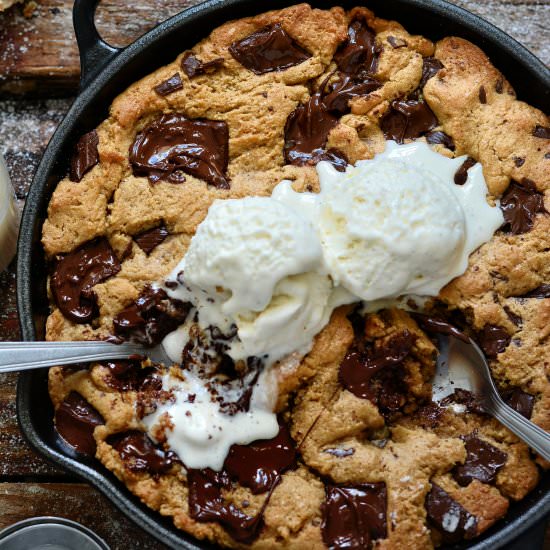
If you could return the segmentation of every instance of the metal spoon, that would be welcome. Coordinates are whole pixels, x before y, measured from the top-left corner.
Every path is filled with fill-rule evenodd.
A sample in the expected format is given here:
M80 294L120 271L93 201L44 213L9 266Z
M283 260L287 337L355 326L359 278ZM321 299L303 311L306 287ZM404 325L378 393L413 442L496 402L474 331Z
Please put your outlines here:
M154 362L169 365L173 363L160 345L152 348L145 348L141 345L131 344L117 344L94 341L86 342L0 342L0 373L4 373L56 366L98 361L131 359L146 356Z
M466 342L452 336L438 334L440 352L437 361L437 370L433 385L433 400L439 401L459 388L467 390L474 394L488 414L493 416L546 460L550 461L550 435L541 428L524 417L505 403L500 396L491 377L489 366L483 353L476 343L469 337Z

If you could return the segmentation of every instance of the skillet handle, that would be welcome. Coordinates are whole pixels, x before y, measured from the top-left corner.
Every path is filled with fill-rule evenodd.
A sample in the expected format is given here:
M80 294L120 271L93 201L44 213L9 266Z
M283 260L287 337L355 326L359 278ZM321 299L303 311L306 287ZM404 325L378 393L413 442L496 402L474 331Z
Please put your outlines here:
M123 50L123 48L116 48L111 46L102 40L95 26L94 17L99 0L75 0L73 7L73 22L75 33L80 55L81 73L80 82L80 92L91 83L91 82L103 69L107 64Z

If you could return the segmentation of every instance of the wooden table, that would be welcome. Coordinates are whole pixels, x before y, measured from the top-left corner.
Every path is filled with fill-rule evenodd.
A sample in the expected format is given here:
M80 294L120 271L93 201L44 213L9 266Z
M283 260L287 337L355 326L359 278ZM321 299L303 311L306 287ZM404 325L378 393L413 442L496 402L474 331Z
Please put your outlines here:
M69 107L76 91L79 71L78 57L71 22L71 0L40 0L38 6L33 2L17 6L0 16L0 152L5 156L17 193L19 207L23 205L34 172L48 140ZM122 515L99 492L48 463L29 448L17 427L15 400L16 375L0 375L0 529L26 518L43 515L61 516L78 521L96 531L114 549L162 549L161 545ZM546 62L550 63L550 0L454 0L457 4L486 18L516 38ZM105 39L115 45L127 44L159 22L189 6L198 2L194 0L157 0L132 4L131 15L125 15L127 3L121 0L104 0L98 10L97 19L99 28ZM0 340L19 340L19 333L15 297L15 266L13 262L8 271L0 274Z

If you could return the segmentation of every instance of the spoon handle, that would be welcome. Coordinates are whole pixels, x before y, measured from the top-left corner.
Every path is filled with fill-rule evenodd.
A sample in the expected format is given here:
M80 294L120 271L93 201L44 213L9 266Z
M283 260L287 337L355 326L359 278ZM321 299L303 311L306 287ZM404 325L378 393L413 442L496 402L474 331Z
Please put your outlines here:
M494 396L488 404L489 411L495 418L526 443L541 456L546 460L550 462L550 434L532 422L528 420L509 406L497 396Z
M104 342L92 341L88 342L0 342L0 373L4 373L56 366L107 360L127 359L135 355L142 355L144 350L140 346L129 344L120 345Z

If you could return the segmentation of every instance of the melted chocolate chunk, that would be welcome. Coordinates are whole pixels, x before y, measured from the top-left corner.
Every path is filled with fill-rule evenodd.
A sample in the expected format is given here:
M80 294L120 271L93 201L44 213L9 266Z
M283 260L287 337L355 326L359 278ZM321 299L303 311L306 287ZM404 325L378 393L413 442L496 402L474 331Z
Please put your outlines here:
M481 104L486 104L487 102L486 90L485 90L484 86L480 86L478 94L479 100Z
M259 494L270 490L283 472L292 466L296 460L296 454L295 445L286 426L281 425L278 435L273 439L256 441L248 445L232 445L225 461L224 468L232 477L236 478L241 485L250 488L253 494Z
M348 28L348 39L339 47L334 56L334 60L341 71L350 75L355 75L362 78L368 74L372 74L376 71L378 54L375 41L375 34L373 30L369 28L365 21L359 19L355 19Z
M523 166L525 162L525 158L521 157L513 157L514 162L515 166L519 168L519 167Z
M543 284L538 287L528 292L521 296L521 298L536 298L541 299L550 298L550 284Z
M77 143L71 160L70 173L70 180L74 182L80 182L83 176L94 166L99 163L99 156L98 149L99 139L96 129L83 135Z
M408 100L396 100L392 102L389 111L381 118L380 125L386 139L395 141L401 144L406 139L411 139L419 137L431 130L438 125L437 118L425 102L414 99Z
M297 44L287 32L282 28L281 24L277 23L266 27L242 39L231 44L229 51L234 58L242 65L256 74L262 74L275 71L280 71L302 63L311 57L310 53Z
M483 351L488 358L496 358L498 354L503 352L510 343L511 337L503 327L494 325L486 325L478 335L478 342Z
M483 415L487 413L486 412L481 399L470 391L458 387L452 394L444 398L441 402L441 406L446 407L453 403L463 405L465 406L467 412Z
M421 426L425 428L435 428L438 424L440 419L445 412L445 408L440 406L437 402L432 402L419 408L416 412L416 417L420 423Z
M541 125L536 125L531 134L535 137L545 139L550 139L550 127L545 127Z
M109 374L105 379L105 383L109 386L119 391L140 391L146 385L153 383L160 385L159 390L162 386L162 382L160 378L153 378L156 368L142 368L140 361L117 361L115 362L106 362L103 366L109 369Z
M369 548L372 541L387 537L387 522L386 518L387 500L387 492L385 483L368 483L349 487L342 487L330 484L326 488L326 500L322 507L323 519L321 527L323 540L329 549L360 549Z
M512 234L521 234L530 231L532 228L537 214L545 212L543 194L537 191L535 185L531 180L524 178L521 183L512 182L501 199L500 204L505 221L501 229Z
M491 484L495 481L497 473L505 464L507 460L507 454L490 444L478 438L473 433L463 437L467 454L464 464L456 466L453 475L456 481L462 486L466 486L474 480L477 480L483 483Z
M426 139L427 143L432 144L441 144L451 151L455 151L455 145L453 140L450 136L445 133L441 131L432 131L426 134Z
M73 322L82 324L90 322L97 313L97 298L92 289L97 284L118 273L121 269L121 265L109 243L106 239L102 238L87 242L72 252L60 258L57 262L50 282L50 286L54 300L65 317Z
M425 500L425 506L428 518L432 523L443 535L444 542L451 543L456 543L463 539L471 539L477 535L477 519L465 509L446 492L436 484L432 482L432 487Z
M419 88L423 88L429 79L436 75L444 66L439 60L433 57L428 57L423 59L423 63L422 76L419 84Z
M454 183L457 185L463 185L466 183L468 176L468 170L476 164L476 160L470 157L468 157L457 170L454 176Z
M144 128L136 137L130 149L130 160L135 176L147 176L153 185L162 179L172 183L180 183L185 181L184 173L197 177L220 189L229 189L229 182L226 175L228 160L228 148L229 132L226 122L202 119L188 120L182 114L163 114Z
M331 154L324 149L329 133L338 123L337 117L328 110L324 104L320 92L316 92L305 104L300 104L289 116L285 125L285 134L284 156L287 163L300 166L305 165L314 165L323 160L328 160L327 155L331 155L338 159L340 166L343 160L347 165L347 159L339 157L334 148Z
M515 388L510 390L506 390L501 393L503 400L512 408L527 419L531 418L535 397L518 388Z
M465 342L469 342L468 337L459 329L441 317L437 316L438 315L430 316L419 313L411 312L410 314L415 320L421 329L426 332L429 333L443 334L455 337Z
M208 469L199 470L189 469L187 474L189 489L189 513L192 518L201 522L218 521L237 542L250 543L256 538L262 523L263 510L255 516L248 516L233 504L226 502L222 495L222 488L229 488L231 484L228 475L223 471L219 473Z
M169 297L164 290L147 286L136 301L118 314L114 320L114 330L116 335L128 340L132 340L147 346L154 346L160 343L165 336L174 330L185 321L191 305Z
M364 351L353 350L349 351L340 365L339 374L339 380L344 387L358 397L377 401L391 399L391 393L384 383L380 392L376 392L371 383L373 378L379 371L400 365L410 352L416 340L416 336L406 330L390 338L386 344L377 348L370 348ZM386 408L393 409L388 401Z
M224 65L224 59L220 57L209 62L204 62L198 59L192 52L187 52L182 59L181 66L185 74L190 78L207 73L213 72Z
M355 449L353 448L341 449L343 448L328 448L323 450L324 453L329 454L338 458L341 458L353 455L355 453Z
M495 86L495 90L498 94L502 94L503 90L504 83L503 78L499 78L496 83Z
M166 452L159 446L155 445L151 439L144 432L134 430L126 432L112 435L107 438L107 443L115 449L120 455L124 463L126 468L133 472L147 472L153 475L158 475L163 474L170 470L175 460L174 454Z
M79 394L76 392L72 391L56 410L55 417L55 427L60 436L72 447L77 451L89 456L95 456L96 448L96 442L93 436L93 433L96 427L105 423L103 418L98 411Z
M134 235L134 240L146 254L150 254L154 248L155 248L165 240L169 233L165 226L161 226L143 232L135 236Z
M340 72L339 79L335 82L330 84L327 91L323 96L322 101L327 110L341 116L350 112L349 102L356 97L363 97L375 90L381 87L381 83L375 79L370 77L361 80L357 80L350 76Z
M158 94L162 96L166 96L178 90L183 89L183 84L179 73L175 73L173 76L154 87L154 91Z
M513 324L521 328L523 320L521 316L514 313L508 306L504 306L503 308L507 316Z

